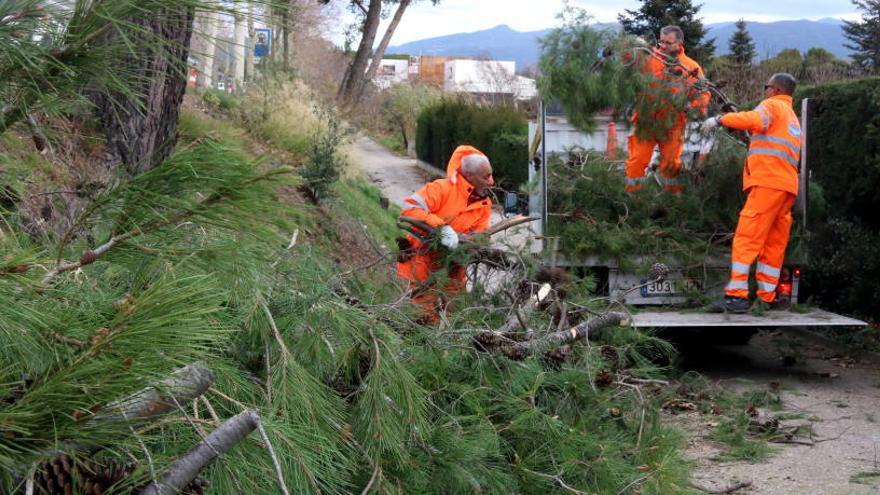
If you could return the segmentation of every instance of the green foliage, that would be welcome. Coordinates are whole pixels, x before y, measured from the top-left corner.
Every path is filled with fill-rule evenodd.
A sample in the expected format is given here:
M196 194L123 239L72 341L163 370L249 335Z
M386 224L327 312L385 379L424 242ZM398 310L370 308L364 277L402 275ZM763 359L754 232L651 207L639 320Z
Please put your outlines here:
M364 232L363 237L370 236L382 244L386 250L390 246L394 246L394 239L400 236L400 229L395 225L399 209L395 206L390 204L390 211L382 209L380 202L381 195L378 189L365 180L357 178L346 178L336 183L334 190L336 199L334 205L339 208L350 218L357 219L357 223L363 226Z
M597 31L589 25L589 19L583 12L572 17L565 17L563 26L552 31L541 42L542 52L539 64L541 71L538 86L544 98L557 100L563 105L567 119L574 125L589 132L594 126L594 116L599 112L612 109L617 116L633 112L650 118L641 118L636 130L641 139L653 139L664 142L681 113L692 112L690 100L698 95L676 64L675 59L670 59L662 80L643 72L643 65L655 54L631 36Z
M642 0L642 5L636 10L626 9L626 14L618 14L618 20L621 24L624 32L642 37L650 41L659 39L661 28L668 25L677 25L683 30L685 51L690 57L700 62L708 61L715 49L714 39L703 40L708 33L701 20L697 16L702 5L694 5L691 0Z
M260 78L257 83L250 86L242 98L239 110L230 115L242 127L261 139L269 142L275 149L300 156L306 153L312 144L311 138L326 130L326 126L318 117L319 106L315 105L316 95L309 90L281 76Z
M383 111L389 124L389 128L400 136L403 142L403 152L410 154L415 154L418 118L422 111L427 107L437 102L440 97L440 93L428 86L422 85L396 84L386 91L388 97L384 100Z
M732 61L742 64L751 64L756 55L755 44L748 32L746 22L741 18L736 24L736 31L732 34L728 45L730 53L729 56Z
M605 46L620 45L616 50L625 52L627 57L635 56L634 47L628 40L619 40L609 31L598 31L588 26L589 19L582 14L566 19L562 27L553 30L541 40L541 57L538 64L542 75L537 82L544 99L557 99L562 103L569 119L574 125L587 130L593 129L593 114L610 107L620 109L636 101L639 88L645 87L644 78L638 70L627 70L628 64L618 57L603 60L602 53Z
M729 246L729 234L735 226L742 203L741 178L745 149L728 141L720 141L704 166L705 177L683 170L679 177L686 186L685 194L678 196L667 193L652 180L632 198L624 190L624 173L616 165L597 155L573 149L564 162L560 157L551 157L548 169L549 210L551 214L548 227L548 234L561 237L560 249L568 255L577 258L596 256L624 261L640 256L673 263L677 266L695 264L699 267L709 256L722 254Z
M501 187L512 190L527 181L528 141L526 117L523 112L507 106L480 106L459 98L443 98L426 109L419 115L416 148L418 157L445 172L448 161L457 145L468 144L474 146L488 156L492 164L494 175Z
M202 99L209 108L230 112L237 109L241 104L240 99L233 95L227 93L223 91L211 88L206 88L202 94Z
M862 19L858 21L845 21L843 29L845 37L854 44L845 46L855 51L851 56L856 65L868 72L876 74L880 68L880 0L852 0L853 4L862 12Z
M322 108L316 112L324 117L327 127L317 131L311 136L306 153L306 160L299 170L299 174L304 180L304 186L316 201L321 201L330 193L333 185L340 177L346 165L346 160L339 148L346 138L345 130L342 123L330 108Z
M880 179L880 79L866 79L858 81L808 88L798 93L798 98L811 98L810 114L808 160L812 177L822 188L822 198L826 204L825 214L809 218L811 228L810 251L812 272L808 273L810 289L818 302L831 309L876 317L880 295L873 282L880 273L880 265L873 254L880 236L880 220L871 213L880 207L876 192Z

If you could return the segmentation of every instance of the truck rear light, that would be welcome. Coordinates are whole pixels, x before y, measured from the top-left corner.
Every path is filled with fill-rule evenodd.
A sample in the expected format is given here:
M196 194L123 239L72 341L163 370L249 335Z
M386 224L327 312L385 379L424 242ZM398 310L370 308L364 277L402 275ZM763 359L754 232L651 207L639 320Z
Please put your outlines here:
M783 267L780 276L776 291L777 299L786 300L790 300L792 295L792 276L793 272L789 268Z
M787 298L790 298L792 294L792 284L789 280L789 282L780 282L777 286L776 292L778 297L783 296Z

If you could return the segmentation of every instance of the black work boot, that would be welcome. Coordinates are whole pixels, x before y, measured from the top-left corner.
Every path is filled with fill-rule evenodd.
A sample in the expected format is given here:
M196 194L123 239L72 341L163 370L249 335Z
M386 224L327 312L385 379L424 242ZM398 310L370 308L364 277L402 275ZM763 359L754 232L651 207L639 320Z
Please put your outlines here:
M727 313L742 314L748 312L750 307L748 299L729 296L725 296L723 300L718 301L712 304L709 308L709 312L716 313Z

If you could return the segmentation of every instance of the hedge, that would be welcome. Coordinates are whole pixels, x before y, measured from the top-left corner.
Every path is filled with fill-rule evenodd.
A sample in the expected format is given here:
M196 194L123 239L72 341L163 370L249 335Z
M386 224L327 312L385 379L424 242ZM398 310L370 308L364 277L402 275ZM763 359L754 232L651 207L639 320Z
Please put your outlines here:
M418 119L416 143L417 156L441 170L445 171L448 160L455 148L461 144L470 144L485 153L491 161L495 177L500 186L508 190L515 190L528 180L528 127L526 113L507 106L482 106L457 98L445 98L422 111Z
M808 134L808 161L812 180L821 186L826 204L824 215L808 219L811 231L810 252L811 264L808 273L808 287L817 303L828 309L855 314L874 319L880 319L880 245L880 166L880 77L807 88L797 92L795 104L797 109L802 98L811 98Z

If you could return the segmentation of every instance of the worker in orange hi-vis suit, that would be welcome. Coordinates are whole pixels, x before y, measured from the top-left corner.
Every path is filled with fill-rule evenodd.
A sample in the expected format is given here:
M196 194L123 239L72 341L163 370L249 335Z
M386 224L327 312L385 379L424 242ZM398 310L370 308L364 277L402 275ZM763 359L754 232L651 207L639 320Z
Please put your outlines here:
M626 172L625 187L626 191L633 192L640 190L645 178L645 170L651 159L655 146L660 147L660 170L666 190L678 194L684 191L678 177L681 167L680 157L683 146L683 131L688 118L684 112L679 113L672 128L663 141L653 139L641 140L636 133L640 120L667 116L663 112L675 111L671 108L667 110L662 110L656 115L641 116L634 114L632 120L634 128L628 139L628 158L626 162ZM658 48L654 48L652 55L644 57L642 71L672 86L673 93L677 93L692 85L705 76L699 64L685 54L683 49L684 33L678 26L667 26L662 28ZM704 114L710 98L709 92L697 92L691 87L688 94L692 108L697 108Z
M424 223L434 229L439 229L440 243L453 250L459 244L459 235L484 231L489 225L492 203L488 196L490 186L494 185L491 163L484 154L472 146L462 145L456 148L448 163L447 177L427 184L405 199L401 217L409 217ZM408 282L413 302L422 308L425 323L435 323L439 321L439 310L446 309L449 297L454 295L464 288L466 281L465 268L460 265L452 265L448 270L448 278L442 290L437 290L429 280L432 274L440 270L443 264L442 254L430 248L411 234L407 234L398 259L397 270L399 276Z
M700 129L705 133L712 132L718 125L751 132L751 140L743 176L743 189L749 195L741 211L733 242L730 280L725 289L725 300L716 304L716 309L739 313L748 311L748 279L751 266L757 258L756 277L758 298L769 305L774 302L792 222L791 210L798 192L798 177L801 146L801 127L792 106L792 95L797 85L794 77L784 72L773 75L764 87L765 99L752 111L729 113L707 119Z

